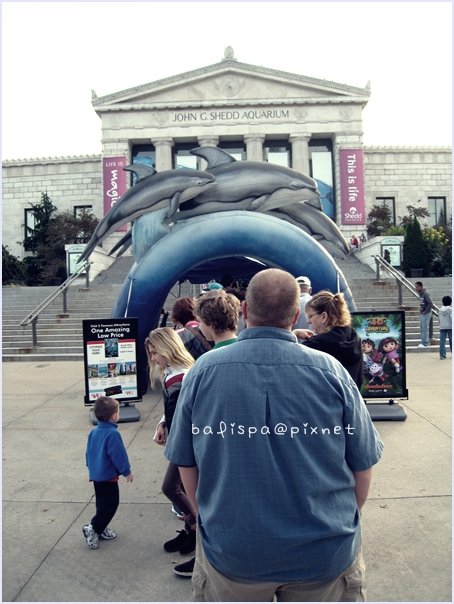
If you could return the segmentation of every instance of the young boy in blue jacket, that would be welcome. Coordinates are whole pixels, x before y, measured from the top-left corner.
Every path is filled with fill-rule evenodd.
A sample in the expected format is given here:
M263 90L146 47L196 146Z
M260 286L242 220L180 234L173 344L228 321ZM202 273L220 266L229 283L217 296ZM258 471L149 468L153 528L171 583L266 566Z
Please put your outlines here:
M89 433L86 451L86 463L89 473L89 480L93 482L96 499L96 513L89 524L85 525L82 530L88 546L93 549L98 548L99 538L106 540L114 539L118 534L107 527L119 507L119 476L123 475L129 483L133 481L133 476L127 453L121 436L118 430L117 424L119 417L119 404L117 400L103 395L97 399L94 405L94 413L98 421L97 426Z

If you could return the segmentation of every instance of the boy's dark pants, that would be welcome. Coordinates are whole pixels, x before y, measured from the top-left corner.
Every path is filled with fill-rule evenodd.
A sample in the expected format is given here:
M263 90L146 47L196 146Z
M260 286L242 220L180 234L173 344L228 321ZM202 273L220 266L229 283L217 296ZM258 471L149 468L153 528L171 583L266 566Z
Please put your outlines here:
M118 481L111 482L105 481L93 481L96 498L96 513L91 522L94 530L99 536L102 533L114 516L119 506L119 488Z

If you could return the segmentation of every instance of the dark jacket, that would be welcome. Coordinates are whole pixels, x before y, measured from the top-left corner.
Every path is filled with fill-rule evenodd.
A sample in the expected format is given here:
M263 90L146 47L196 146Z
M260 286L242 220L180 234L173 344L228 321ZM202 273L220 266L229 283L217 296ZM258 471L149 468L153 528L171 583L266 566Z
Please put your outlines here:
M325 333L315 335L304 341L304 345L331 355L339 361L349 373L360 390L363 382L362 351L361 340L354 329L348 326L345 327L336 327Z
M213 343L207 341L200 329L197 322L191 321L186 324L184 328L177 330L177 332L182 340L187 350L195 360L213 347Z

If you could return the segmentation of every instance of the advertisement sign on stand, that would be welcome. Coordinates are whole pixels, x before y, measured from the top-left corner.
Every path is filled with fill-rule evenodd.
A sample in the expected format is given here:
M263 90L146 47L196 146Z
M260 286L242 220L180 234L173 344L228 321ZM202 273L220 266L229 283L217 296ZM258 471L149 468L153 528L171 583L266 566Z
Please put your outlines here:
M361 389L361 393L366 402L387 400L387 404L381 405L368 405L369 410L378 411L375 417L371 411L371 419L395 419L401 421L407 418L405 410L395 403L394 399L405 399L409 397L406 385L405 325L405 311L366 311L352 313L352 325L361 339L362 343L363 365L363 383Z
M88 406L93 404L99 396L111 396L126 406L141 400L139 396L137 370L137 318L123 318L119 319L95 319L83 320L83 327L85 378L86 391L84 404Z

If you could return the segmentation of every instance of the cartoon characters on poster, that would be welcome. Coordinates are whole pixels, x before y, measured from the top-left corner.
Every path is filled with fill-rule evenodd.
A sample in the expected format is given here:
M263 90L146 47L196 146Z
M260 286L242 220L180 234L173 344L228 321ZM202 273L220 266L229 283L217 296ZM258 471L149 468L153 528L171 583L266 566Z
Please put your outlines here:
M404 363L405 353L404 330L404 318L402 312L384 312L380 313L367 312L363 313L354 313L353 320L353 326L362 340L363 362L363 384L361 392L365 397L377 398L382 397L401 396L405 395Z

